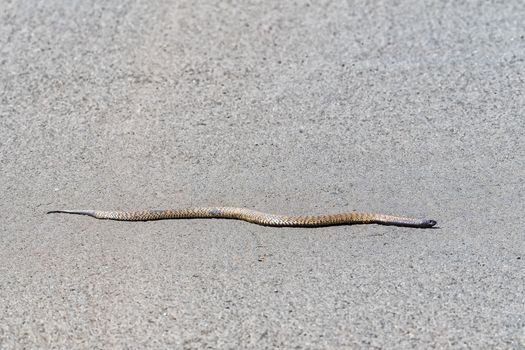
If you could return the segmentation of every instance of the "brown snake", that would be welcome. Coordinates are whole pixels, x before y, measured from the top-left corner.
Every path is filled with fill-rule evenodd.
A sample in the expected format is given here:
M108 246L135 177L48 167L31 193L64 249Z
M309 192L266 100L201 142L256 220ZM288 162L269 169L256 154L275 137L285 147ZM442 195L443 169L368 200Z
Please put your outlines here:
M225 207L197 207L195 208L186 208L163 210L125 211L70 210L60 210L50 211L47 213L64 213L86 215L99 219L104 219L124 221L144 221L170 219L218 218L243 220L249 222L259 225L281 227L317 227L337 225L366 224L374 224L409 227L424 228L429 228L436 225L436 221L427 219L417 219L379 214L354 212L337 214L298 216L289 216L268 214L245 208Z

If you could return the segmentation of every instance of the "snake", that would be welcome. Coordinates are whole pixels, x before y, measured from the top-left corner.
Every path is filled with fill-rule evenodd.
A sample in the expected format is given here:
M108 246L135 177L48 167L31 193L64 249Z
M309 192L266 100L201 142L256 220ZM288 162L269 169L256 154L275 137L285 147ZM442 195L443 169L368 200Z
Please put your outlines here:
M192 208L185 208L162 210L120 211L78 210L51 210L47 214L58 213L85 215L99 219L123 221L146 221L172 219L195 219L210 218L233 219L240 220L264 226L283 227L319 227L341 225L366 224L375 224L393 226L421 228L430 228L438 224L435 220L404 217L372 213L354 212L335 214L292 216L270 214L246 208L228 207L196 207Z

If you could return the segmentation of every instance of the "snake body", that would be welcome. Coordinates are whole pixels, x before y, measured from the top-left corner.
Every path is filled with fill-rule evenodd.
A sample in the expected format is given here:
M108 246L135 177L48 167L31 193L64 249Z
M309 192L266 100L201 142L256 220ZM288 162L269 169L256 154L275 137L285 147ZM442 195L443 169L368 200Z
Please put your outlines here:
M83 215L87 215L99 219L105 219L123 221L143 221L173 219L218 218L242 220L259 225L281 227L317 227L337 225L366 224L374 224L409 227L424 228L429 228L435 226L437 221L426 219L417 219L380 214L352 212L348 213L319 215L297 216L290 216L269 214L245 208L225 207L198 207L194 208L186 208L163 210L121 211L75 210L54 210L47 213L63 213Z

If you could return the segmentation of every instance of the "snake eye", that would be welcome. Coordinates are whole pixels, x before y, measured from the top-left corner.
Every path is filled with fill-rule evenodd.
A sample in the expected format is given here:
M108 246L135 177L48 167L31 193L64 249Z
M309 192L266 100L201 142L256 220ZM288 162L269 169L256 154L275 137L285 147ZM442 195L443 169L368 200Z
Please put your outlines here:
M427 222L429 227L432 227L436 225L437 223L437 221L433 220L428 220Z

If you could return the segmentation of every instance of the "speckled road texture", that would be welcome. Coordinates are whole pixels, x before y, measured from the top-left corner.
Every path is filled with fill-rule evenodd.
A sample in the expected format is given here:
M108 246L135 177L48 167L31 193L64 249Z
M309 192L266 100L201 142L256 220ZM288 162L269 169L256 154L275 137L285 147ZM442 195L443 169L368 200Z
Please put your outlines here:
M241 1L0 1L0 349L206 349L523 349L525 345L525 232L523 219L525 186L525 3L521 1ZM186 220L146 222L120 222L65 215L44 215L48 210L74 208L106 210L160 209L197 206L232 206L290 215L360 211L436 219L440 228L427 230L371 225L312 228L275 228L228 220Z

